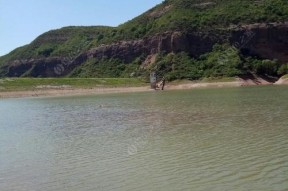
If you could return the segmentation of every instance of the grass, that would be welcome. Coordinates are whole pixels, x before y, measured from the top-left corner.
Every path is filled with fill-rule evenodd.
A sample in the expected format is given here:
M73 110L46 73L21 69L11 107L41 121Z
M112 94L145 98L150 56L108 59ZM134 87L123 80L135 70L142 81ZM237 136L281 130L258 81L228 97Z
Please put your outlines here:
M85 88L108 87L136 87L149 85L141 79L135 78L4 78L0 80L0 92L15 91L25 91L41 89L51 89L72 88Z
M188 80L184 79L180 80L176 80L169 82L169 85L177 85L193 83L210 83L227 82L235 82L235 77L220 77L222 78L218 77L220 78L205 78L198 80Z
M283 76L282 75L282 79L288 79L288 74L287 74Z

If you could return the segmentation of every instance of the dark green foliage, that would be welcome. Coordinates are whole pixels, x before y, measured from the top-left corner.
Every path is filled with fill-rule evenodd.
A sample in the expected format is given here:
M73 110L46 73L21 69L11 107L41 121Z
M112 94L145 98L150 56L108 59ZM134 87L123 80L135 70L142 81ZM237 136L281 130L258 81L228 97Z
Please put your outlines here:
M48 57L51 55L56 48L57 47L52 44L44 44L38 48L37 51L37 56L41 56Z
M233 77L253 73L263 75L267 75L274 76L286 74L288 71L288 65L281 65L275 60L261 60L253 58L244 58L237 49L228 45L229 44L220 45L216 44L211 52L203 55L198 59L191 58L188 54L183 52L178 54L159 55L155 64L151 65L148 69L150 71L156 71L158 76L165 76L167 80L184 79L196 80L206 78L214 78Z
M179 79L186 79L195 80L200 78L203 76L203 72L199 67L198 62L190 57L187 53L182 52L182 53L177 54L159 55L155 64L151 65L149 69L151 71L156 71L156 72L159 77L164 75L166 79L170 81L172 80Z
M71 73L70 77L80 77L84 78L97 77L137 77L141 76L147 79L151 71L156 71L158 78L165 77L169 82L178 79L182 79L197 80L205 78L213 78L234 77L251 73L275 76L286 74L288 71L288 65L280 65L277 61L265 60L261 60L254 58L244 58L237 49L227 44L221 45L216 44L211 52L203 55L199 59L195 59L189 56L187 53L183 52L175 54L160 54L158 55L155 63L150 65L146 68L141 68L142 58L137 58L134 62L127 64L117 59L108 59L108 58L99 60L95 59L91 59L89 60L81 66L77 68Z
M258 61L258 63L254 66L257 74L264 74L273 75L277 75L278 70L280 66L279 65L276 60L270 61L272 60L261 60L263 61Z
M191 58L188 54L183 52L178 54L160 55L158 57L156 63L150 66L150 71L156 71L159 76L165 76L168 80L183 79L197 80L206 77L231 77L239 75L243 73L242 69L242 62L239 55L239 52L228 45L215 45L212 52L201 56L198 60Z
M96 77L100 78L115 77L135 77L139 76L139 69L141 62L136 59L133 63L129 64L125 64L125 63L118 59L111 59L105 58L100 60L94 59L90 59L81 66L77 68L72 72L70 76L73 77L80 77L85 78Z
M282 65L281 65L277 72L278 75L281 76L288 74L288 64L284 64Z
M8 67L3 66L5 67L0 67L0 76L7 76L8 71Z
M124 30L129 33L130 30L131 36L135 36L133 31L145 31L144 33L140 33L140 35L152 34L156 32L171 30L193 30L198 29L211 31L212 30L216 31L221 28L230 26L232 24L236 25L253 23L258 22L273 22L286 21L288 17L288 2L285 0L260 0L200 0L167 0L160 5L152 9L146 13L120 26ZM136 26L138 30L134 30Z
M282 72L285 73L285 68L281 68L281 64L276 60L259 60L258 58L254 58L248 57L250 58L245 58L244 69L244 70L249 71L253 72L252 73L269 75L274 76L282 75L281 74Z
M120 60L110 59L103 59L99 61L95 59L90 59L84 63L83 66L77 68L71 73L71 77L80 77L84 78L95 77L120 77L121 73L125 70L125 65Z
M212 52L204 55L200 57L199 63L201 68L204 72L204 77L231 77L236 76L242 74L242 65L238 50L228 45L224 44L225 45L215 45Z

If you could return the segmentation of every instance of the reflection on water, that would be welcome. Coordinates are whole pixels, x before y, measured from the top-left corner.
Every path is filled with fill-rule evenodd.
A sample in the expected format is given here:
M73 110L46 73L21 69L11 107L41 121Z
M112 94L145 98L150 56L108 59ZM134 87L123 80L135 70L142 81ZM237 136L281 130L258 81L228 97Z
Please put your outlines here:
M186 190L288 190L288 105L287 101L288 91L286 87L250 87L243 88L156 92L129 94L105 95L90 97L19 99L0 100L0 191L14 190L21 191L41 190L45 191L68 190Z

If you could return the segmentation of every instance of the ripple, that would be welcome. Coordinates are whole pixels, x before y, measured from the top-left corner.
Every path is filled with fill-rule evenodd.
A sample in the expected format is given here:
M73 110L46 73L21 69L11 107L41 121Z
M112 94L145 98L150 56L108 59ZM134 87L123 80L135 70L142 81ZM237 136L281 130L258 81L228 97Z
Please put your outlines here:
M14 100L5 101L5 113L0 116L1 125L0 130L0 191L16 190L20 191L41 190L45 191L60 190L161 190L193 190L197 191L206 190L288 190L288 137L287 118L288 114L287 89L279 87L276 96L272 87L255 89L251 88L239 89L235 88L224 90L208 90L178 91L160 94L143 93L139 94L68 98L53 98ZM137 152L132 155L128 153L129 146L134 146Z

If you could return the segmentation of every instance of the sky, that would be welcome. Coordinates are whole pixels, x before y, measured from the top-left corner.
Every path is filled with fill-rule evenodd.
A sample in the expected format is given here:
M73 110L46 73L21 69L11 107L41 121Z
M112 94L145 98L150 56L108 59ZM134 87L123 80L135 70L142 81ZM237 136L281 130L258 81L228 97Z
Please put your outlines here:
M53 29L57 29L66 26L92 26L99 25L116 26L125 22L144 12L162 2L164 0L0 0L0 56L4 55L18 47L28 44L35 39L35 38L43 33Z

